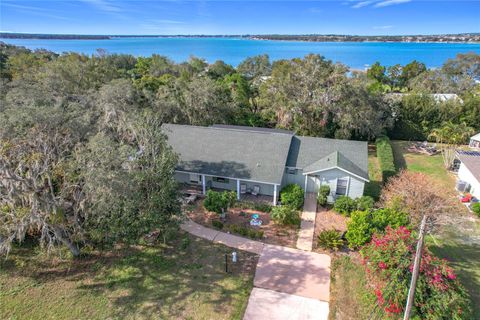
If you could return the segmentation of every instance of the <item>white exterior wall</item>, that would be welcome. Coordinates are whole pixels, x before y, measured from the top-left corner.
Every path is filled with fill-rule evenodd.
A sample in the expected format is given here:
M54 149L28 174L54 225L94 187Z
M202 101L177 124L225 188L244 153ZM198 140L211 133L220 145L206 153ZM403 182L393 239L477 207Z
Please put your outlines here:
M458 179L466 182L470 184L470 193L474 196L478 198L480 198L480 183L463 163L461 163L458 173Z
M320 185L329 185L332 193L336 191L337 179L348 178L349 180L347 191L347 195L352 198L357 198L363 196L365 182L362 180L339 169L332 169L330 170L324 171L308 175L308 183L306 192L318 193ZM301 170L297 170L297 174L293 175L286 173L284 180L284 185L292 183L299 184L304 190L305 186L305 175L303 175Z

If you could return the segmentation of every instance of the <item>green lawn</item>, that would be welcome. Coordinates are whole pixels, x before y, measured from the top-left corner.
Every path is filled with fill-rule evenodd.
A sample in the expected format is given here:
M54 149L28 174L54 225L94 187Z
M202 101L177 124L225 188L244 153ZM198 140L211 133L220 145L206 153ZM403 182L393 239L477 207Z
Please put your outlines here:
M452 223L449 225L440 226L436 232L430 235L427 240L433 252L439 256L451 261L452 266L456 269L459 278L470 294L475 313L475 319L480 319L480 219L469 213L463 205L458 204L458 210L452 218ZM444 168L441 155L430 156L410 153L406 150L410 142L400 141L392 141L395 160L397 168L405 169L416 172L421 172L431 177L444 186L445 196L450 197L455 197L456 193L454 189L455 183L455 177L447 172Z
M369 178L370 182L366 183L364 193L366 196L370 196L377 200L379 199L381 191L382 185L382 173L380 169L379 161L376 155L376 148L374 142L373 144L369 144L368 149L368 162Z
M369 319L372 311L372 306L376 305L376 298L366 289L366 275L363 266L352 257L348 256L336 255L332 257L330 293L330 306L329 319Z
M224 269L224 253L232 251L226 247L187 235L182 235L175 245L168 246L138 247L118 250L104 254L94 253L86 257L73 261L66 259L48 258L37 249L27 248L16 248L8 260L0 262L0 319L105 319L109 318L138 319L156 318L161 319L241 319L253 284L253 275L257 258L254 254L239 252L239 263L227 274Z

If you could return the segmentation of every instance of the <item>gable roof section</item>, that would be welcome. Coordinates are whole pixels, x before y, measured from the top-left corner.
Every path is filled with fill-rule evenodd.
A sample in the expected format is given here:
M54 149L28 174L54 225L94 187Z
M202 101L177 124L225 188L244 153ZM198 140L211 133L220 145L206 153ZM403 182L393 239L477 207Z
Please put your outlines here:
M471 139L473 140L480 141L480 133L479 133L475 135L470 138Z
M177 170L223 177L237 178L241 179L274 184L281 184L292 137L292 133L285 133L257 130L245 130L241 128L206 127L183 125L165 124L161 126L168 138L168 142L175 152L179 154L180 160L177 166Z
M367 142L333 139L298 136L293 136L292 142L287 160L287 166L292 167L302 168L305 173L312 172L316 172L331 168L338 168L358 176L368 182L368 155Z

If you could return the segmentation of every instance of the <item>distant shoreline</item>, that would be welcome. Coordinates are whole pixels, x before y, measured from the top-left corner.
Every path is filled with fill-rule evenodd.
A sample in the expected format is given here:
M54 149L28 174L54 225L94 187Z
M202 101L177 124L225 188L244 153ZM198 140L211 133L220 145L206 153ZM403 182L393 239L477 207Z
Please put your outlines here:
M56 34L35 34L13 33L0 33L0 38L7 39L21 39L44 40L108 40L122 38L229 38L253 40L274 41L290 41L309 42L351 42L366 43L370 42L375 43L440 43L470 43L475 44L480 43L480 33L449 34L441 35L415 35L393 36L369 36L347 35L246 35L78 35Z

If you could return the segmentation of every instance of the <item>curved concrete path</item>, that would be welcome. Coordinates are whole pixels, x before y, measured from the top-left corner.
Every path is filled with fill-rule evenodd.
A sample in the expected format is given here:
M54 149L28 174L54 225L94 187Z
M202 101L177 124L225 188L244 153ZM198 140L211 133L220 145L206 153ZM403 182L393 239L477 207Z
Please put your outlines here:
M244 317L247 320L264 320L268 319L283 320L308 319L323 320L328 318L328 309L330 278L330 257L324 254L320 254L279 246L266 244L208 228L189 220L181 225L182 229L196 236L221 244L260 255L256 270L254 281L254 288L251 294Z

